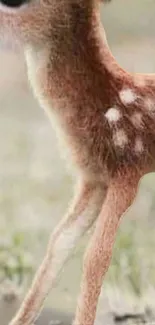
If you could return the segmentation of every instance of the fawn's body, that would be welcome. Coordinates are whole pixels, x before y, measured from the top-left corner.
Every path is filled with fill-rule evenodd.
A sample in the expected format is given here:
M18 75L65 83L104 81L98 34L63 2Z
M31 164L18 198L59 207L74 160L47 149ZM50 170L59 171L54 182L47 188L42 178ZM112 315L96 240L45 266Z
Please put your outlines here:
M51 237L45 258L35 278L31 289L17 315L10 325L32 325L36 318L45 298L53 284L54 280L80 238L93 223L97 219L95 231L85 255L81 291L77 308L75 320L75 325L93 325L99 295L103 278L109 266L116 232L121 216L128 208L134 200L140 178L147 172L154 170L155 147L155 78L151 76L136 75L132 76L119 67L110 53L100 21L98 0L51 0L38 3L33 1L20 8L21 0L15 0L15 12L5 10L6 6L2 7L0 13L0 38L5 34L7 39L12 35L23 47L27 63L30 82L40 103L44 107L61 137L66 143L70 151L67 162L73 161L77 168L79 177L79 185L76 189L76 197L70 209ZM5 5L10 6L10 0L5 0Z
M26 50L26 55L30 82L35 90L41 104L47 111L53 123L53 125L60 134L59 139L65 142L71 153L70 157L79 170L90 178L97 180L106 182L114 174L118 172L120 168L133 165L143 164L144 160L150 162L154 156L155 133L154 126L155 100L154 96L155 86L155 78L151 76L133 76L122 70L116 63L107 47L104 35L104 30L95 29L94 25L98 27L99 23L96 16L90 17L90 22L87 21L87 11L81 10L78 17L79 21L77 25L76 14L80 9L77 5L70 14L76 26L71 26L71 34L68 41L64 25L60 32L60 41L44 53L44 48L37 59L35 49L30 48ZM80 25L80 14L84 20ZM46 62L42 61L45 54ZM64 43L61 43L61 38L64 38Z

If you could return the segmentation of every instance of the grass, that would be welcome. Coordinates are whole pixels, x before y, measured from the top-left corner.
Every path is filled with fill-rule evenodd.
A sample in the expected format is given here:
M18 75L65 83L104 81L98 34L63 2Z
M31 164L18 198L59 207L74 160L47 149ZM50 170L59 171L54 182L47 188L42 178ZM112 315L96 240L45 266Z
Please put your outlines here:
M16 231L15 233L15 231L9 234L5 233L5 237L4 235L4 231L2 235L1 233L0 250L0 283L1 283L7 279L15 284L20 287L21 286L25 286L25 282L30 281L30 276L32 276L32 273L34 265L32 255L28 251L27 242L28 234L22 232Z

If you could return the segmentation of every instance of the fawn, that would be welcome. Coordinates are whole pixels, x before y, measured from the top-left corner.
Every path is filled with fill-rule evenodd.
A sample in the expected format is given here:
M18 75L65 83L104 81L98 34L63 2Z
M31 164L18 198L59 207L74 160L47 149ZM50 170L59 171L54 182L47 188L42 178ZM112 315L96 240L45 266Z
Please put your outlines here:
M109 266L116 233L121 217L133 202L141 176L154 170L155 152L155 77L150 75L131 74L125 71L117 64L108 47L103 27L100 20L100 0L0 0L0 42L13 42L22 47L25 56L30 83L41 105L47 112L58 132L59 139L64 141L69 149L67 162L72 161L77 170L77 186L75 190L75 197L69 210L51 236L45 257L36 275L32 285L20 309L9 325L32 325L36 319L46 297L63 265L68 259L81 236L96 222L96 226L84 258L81 291L77 306L74 325L93 325L103 278Z

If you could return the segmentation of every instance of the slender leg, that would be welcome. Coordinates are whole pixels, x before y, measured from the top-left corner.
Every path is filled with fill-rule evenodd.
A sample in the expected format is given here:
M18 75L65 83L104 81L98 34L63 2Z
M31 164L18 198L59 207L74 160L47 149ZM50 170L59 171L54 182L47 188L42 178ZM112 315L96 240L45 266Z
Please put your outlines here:
M32 285L22 305L14 319L11 321L10 325L32 325L37 318L44 301L52 286L54 281L72 252L77 243L80 238L93 223L101 209L105 194L105 189L104 185L87 182L81 182L79 189L78 194L70 210L53 233L50 238L46 255L38 271L37 272Z
M125 177L122 176L112 180L109 186L107 193L106 199L104 203L97 221L95 230L92 238L88 246L84 259L84 263L83 276L81 286L81 291L77 306L76 315L74 325L93 325L95 320L97 304L102 284L103 278L109 266L112 254L112 250L114 242L116 232L120 219L122 215L128 208L131 204L135 196L140 176L139 176L134 173L134 176L130 174Z

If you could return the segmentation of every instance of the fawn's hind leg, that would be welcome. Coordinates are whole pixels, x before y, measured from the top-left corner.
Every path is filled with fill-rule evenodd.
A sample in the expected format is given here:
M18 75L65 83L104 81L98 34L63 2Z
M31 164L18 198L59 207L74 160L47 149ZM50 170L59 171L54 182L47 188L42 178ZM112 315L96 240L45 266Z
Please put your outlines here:
M97 221L95 230L91 240L86 251L84 259L83 275L81 287L81 293L78 302L75 320L73 325L93 325L95 319L97 304L102 284L103 278L109 266L112 254L112 250L115 238L117 228L119 224L120 219L122 215L128 208L131 204L135 196L140 176L133 172L134 175L130 174L123 176L123 175L112 180L109 186L107 193L106 199L104 203Z
M82 182L79 188L78 194L72 206L67 214L60 223L50 238L46 255L38 271L37 272L32 285L22 305L14 319L11 321L10 325L32 325L37 318L44 301L62 267L67 260L80 238L95 220L101 208L105 194L105 188L103 184L86 182Z

